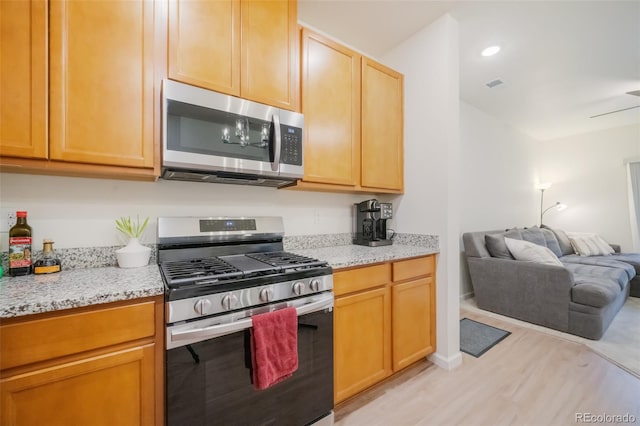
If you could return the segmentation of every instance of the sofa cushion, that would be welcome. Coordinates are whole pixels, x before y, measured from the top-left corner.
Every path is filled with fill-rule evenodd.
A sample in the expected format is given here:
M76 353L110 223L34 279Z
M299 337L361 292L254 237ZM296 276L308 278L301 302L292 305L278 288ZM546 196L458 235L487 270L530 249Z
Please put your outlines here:
M606 258L613 260L626 263L634 267L635 271L636 271L636 275L640 276L640 253L614 253Z
M514 259L507 247L505 241L504 232L499 234L485 234L485 244L487 249L492 257L510 259Z
M591 278L598 279L603 279L611 281L617 284L620 290L625 290L628 285L630 280L626 270L622 268L576 263L565 263L562 264L574 274L575 282L578 282L578 279L587 279Z
M640 254L619 254L607 256L589 256L587 257L575 254L567 256L561 256L560 261L564 264L578 264L612 268L624 270L629 280L633 279L636 274L640 273Z
M555 235L559 245L562 255L568 255L575 254L574 249L566 233L562 230L548 227L543 224L543 228L551 230Z
M561 249L558 241L554 233L548 229L540 228L540 232L541 231L545 239L546 246L558 257L564 256Z
M571 289L572 302L597 307L604 307L613 301L621 291L617 283L607 279L587 276L576 277L575 285Z
M515 259L525 261L554 265L563 266L563 265L551 250L545 246L536 244L532 242L504 237L504 239L507 247Z

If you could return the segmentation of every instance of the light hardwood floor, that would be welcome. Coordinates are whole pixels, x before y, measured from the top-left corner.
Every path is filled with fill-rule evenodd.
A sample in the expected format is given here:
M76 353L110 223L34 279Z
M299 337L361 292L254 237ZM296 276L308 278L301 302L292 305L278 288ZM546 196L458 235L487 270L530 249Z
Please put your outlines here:
M445 371L426 361L420 361L395 377L338 406L336 410L336 426L480 425L576 425L576 413L589 413L593 415L629 415L635 417L635 424L640 424L640 380L591 351L583 345L473 312L463 312L463 316L510 331L511 335L479 358L463 354L463 365L452 371Z

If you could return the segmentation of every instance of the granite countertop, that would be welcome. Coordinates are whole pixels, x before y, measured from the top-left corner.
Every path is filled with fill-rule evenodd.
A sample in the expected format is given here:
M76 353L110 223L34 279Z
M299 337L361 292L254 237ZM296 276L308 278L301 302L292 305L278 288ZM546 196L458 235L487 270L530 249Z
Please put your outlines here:
M291 249L293 253L327 261L334 269L396 260L438 253L438 249L419 246L395 244L388 246L374 247L370 247L355 245L348 245L306 249Z
M18 277L0 277L0 318L7 318L118 301L160 295L164 293L164 285L157 265L153 264L140 268L125 269L114 267L110 267L64 270L59 273L43 275L30 275Z
M150 265L141 268L123 269L114 266L115 258L111 247L99 247L87 249L71 249L62 251L64 270L59 273L47 275L30 275L19 277L0 277L0 318L8 318L125 300L161 295L165 290L158 266L152 257ZM320 235L292 237L285 239L285 250L298 254L327 261L334 269L396 260L439 253L438 237L429 235L409 234L398 234L392 246L370 247L351 245L352 236L348 234Z

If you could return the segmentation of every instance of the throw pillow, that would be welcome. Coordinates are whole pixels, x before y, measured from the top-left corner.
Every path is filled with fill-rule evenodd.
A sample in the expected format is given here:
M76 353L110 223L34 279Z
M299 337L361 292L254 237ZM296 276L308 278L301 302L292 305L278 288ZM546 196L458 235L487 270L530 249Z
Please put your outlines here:
M563 252L560 246L555 234L551 230L543 228L539 230L543 233L545 239L546 245L557 257L563 256Z
M520 239L527 241L537 244L537 245L546 246L546 243L544 235L538 227L536 226L530 228L526 228L521 231L522 238Z
M590 233L567 233L570 241L577 254L581 256L586 256L609 255L614 253L613 249L603 238L596 234Z
M492 257L509 259L513 259L513 257L509 251L505 243L504 233L500 233L498 234L485 234L485 244L489 252Z
M515 259L553 265L563 266L557 257L549 248L526 241L509 238L505 238L505 242L509 250Z
M559 245L561 251L563 256L575 254L575 251L565 231L559 229L547 227L546 225L542 225L542 227L551 230L555 235Z

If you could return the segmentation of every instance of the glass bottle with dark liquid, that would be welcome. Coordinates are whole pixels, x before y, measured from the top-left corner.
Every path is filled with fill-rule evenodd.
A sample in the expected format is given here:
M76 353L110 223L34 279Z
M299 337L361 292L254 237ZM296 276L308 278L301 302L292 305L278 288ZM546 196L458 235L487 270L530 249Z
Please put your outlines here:
M56 257L52 247L54 242L52 240L45 239L43 242L43 252L40 258L34 263L33 270L34 274L46 274L60 272L61 270L61 261Z
M32 244L32 229L27 223L27 211L16 211L17 223L9 230L9 272L11 276L27 275L31 272L32 260L31 256Z

